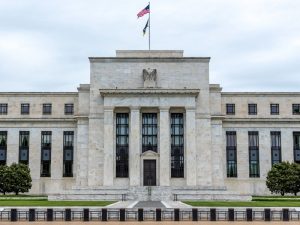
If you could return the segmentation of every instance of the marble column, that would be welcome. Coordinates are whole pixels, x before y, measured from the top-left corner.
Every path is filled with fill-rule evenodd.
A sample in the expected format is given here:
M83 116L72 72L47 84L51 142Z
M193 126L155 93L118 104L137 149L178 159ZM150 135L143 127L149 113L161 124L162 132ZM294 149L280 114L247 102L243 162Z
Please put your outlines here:
M130 186L140 186L140 152L141 154L140 147L140 135L141 137L140 130L140 111L138 107L132 107L130 113L130 121L129 128L130 126L129 139L129 170Z
M114 124L114 116L113 107L105 107L104 110L104 168L103 185L106 186L111 186L113 185L114 171L114 133L114 128L113 130Z
M197 169L196 171L197 166L196 141L196 124L195 115L196 113L195 108L189 108L191 107L187 108L186 109L186 124L185 129L186 127L185 135L186 139L185 144L186 148L185 153L185 158L186 158L185 162L186 166L185 165L186 171L186 180L187 186L196 186L197 182Z
M160 108L160 113L159 140L160 166L159 170L160 180L160 186L169 186L170 184L170 132L170 124L169 107L165 107L167 108Z

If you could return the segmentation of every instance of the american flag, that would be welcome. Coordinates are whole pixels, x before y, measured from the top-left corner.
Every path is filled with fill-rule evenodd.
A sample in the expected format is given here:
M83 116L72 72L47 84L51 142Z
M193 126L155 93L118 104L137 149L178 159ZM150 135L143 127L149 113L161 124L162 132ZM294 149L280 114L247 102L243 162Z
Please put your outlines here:
M150 4L147 5L149 6L147 6L137 14L138 18L143 16L148 13L150 13Z

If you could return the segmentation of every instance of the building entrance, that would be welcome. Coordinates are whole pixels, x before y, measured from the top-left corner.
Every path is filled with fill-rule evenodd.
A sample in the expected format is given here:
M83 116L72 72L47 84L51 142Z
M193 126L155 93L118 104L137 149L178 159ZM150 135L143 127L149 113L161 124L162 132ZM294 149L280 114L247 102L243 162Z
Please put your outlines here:
M156 160L144 160L144 178L143 180L144 186L156 186Z

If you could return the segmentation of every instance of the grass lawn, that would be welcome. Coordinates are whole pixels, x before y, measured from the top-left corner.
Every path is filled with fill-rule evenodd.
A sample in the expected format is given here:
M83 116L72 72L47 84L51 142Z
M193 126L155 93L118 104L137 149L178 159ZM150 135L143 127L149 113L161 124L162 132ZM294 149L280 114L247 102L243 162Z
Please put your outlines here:
M46 206L53 207L60 206L67 207L76 206L80 207L89 206L106 206L115 202L111 201L49 201L45 199L37 200L16 199L2 200L0 198L0 207L5 207L5 206L9 207L14 206L39 206L48 207Z
M288 200L282 201L277 201L273 200L275 201L251 201L247 202L229 201L184 201L184 203L185 203L192 206L211 207L300 207L300 200L296 201L286 201Z

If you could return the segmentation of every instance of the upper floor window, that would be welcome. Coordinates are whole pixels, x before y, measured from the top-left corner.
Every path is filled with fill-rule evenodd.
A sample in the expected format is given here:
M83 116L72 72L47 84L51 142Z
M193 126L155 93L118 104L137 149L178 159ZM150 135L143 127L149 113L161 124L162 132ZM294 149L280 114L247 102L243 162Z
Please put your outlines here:
M249 152L249 177L260 177L260 173L259 156L259 135L257 131L249 131L248 134Z
M50 115L52 112L52 104L43 104L43 114L46 115Z
M237 145L236 132L234 131L227 131L226 134L226 150L227 168L227 177L237 177Z
M65 104L65 115L73 115L74 111L74 105L72 104Z
M293 104L292 106L293 114L296 115L300 115L300 104Z
M270 114L273 115L279 115L279 104L270 104Z
M0 165L5 165L6 163L6 159L7 143L7 131L0 131Z
M22 103L21 106L21 114L24 115L28 115L30 112L30 104L26 103Z
M294 160L296 163L300 163L300 132L295 132L293 133L294 145Z
M248 114L251 115L257 115L257 104L248 104Z
M28 165L29 159L29 131L20 131L19 134L19 162L24 164Z
M4 115L8 114L7 113L8 104L7 103L4 103L0 104L0 114Z
M277 163L281 163L281 132L279 131L271 131L271 155L272 165L276 164Z
M235 104L226 104L226 114L229 115L234 115L235 113Z
M157 114L155 113L143 113L142 116L142 152L144 152L150 150L157 152Z

